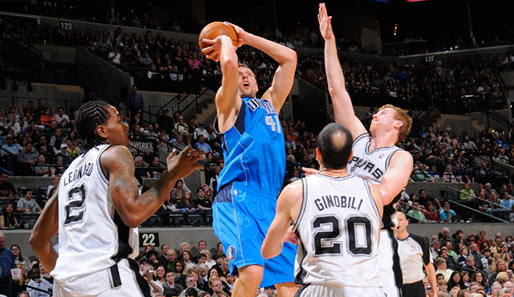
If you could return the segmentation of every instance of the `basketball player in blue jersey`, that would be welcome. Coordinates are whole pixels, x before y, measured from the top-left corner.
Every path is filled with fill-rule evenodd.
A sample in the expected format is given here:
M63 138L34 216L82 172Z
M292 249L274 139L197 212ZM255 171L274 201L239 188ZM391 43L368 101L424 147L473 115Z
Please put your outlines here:
M225 166L219 177L218 192L213 204L213 229L223 245L224 251L230 260L231 273L237 267L239 275L233 288L233 296L254 296L258 287L275 285L280 296L293 296L297 289L294 283L294 259L297 247L288 243L285 247L282 254L270 260L265 260L260 253L262 242L275 214L276 200L281 188L285 171L285 153L284 136L278 114L292 87L297 61L297 57L295 51L276 43L252 34L235 25L229 24L234 27L238 35L238 47L233 46L231 39L226 36L219 36L212 40L202 40L210 46L201 50L210 59L220 62L223 76L221 86L216 95L217 119L215 126L222 135ZM270 88L263 93L262 98L256 98L258 87L255 75L250 68L239 65L236 48L245 44L251 46L265 53L279 63Z

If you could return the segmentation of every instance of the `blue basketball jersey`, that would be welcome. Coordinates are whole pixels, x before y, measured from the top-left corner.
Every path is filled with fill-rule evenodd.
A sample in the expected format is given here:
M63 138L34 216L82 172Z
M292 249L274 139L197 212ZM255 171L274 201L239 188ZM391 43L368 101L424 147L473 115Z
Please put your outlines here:
M281 188L285 172L285 151L284 136L279 118L272 104L266 100L255 98L242 98L242 105L234 125L222 135L223 150L225 161L225 166L219 175L218 184L218 191L225 185L235 182L242 186L257 190L266 195L277 196Z

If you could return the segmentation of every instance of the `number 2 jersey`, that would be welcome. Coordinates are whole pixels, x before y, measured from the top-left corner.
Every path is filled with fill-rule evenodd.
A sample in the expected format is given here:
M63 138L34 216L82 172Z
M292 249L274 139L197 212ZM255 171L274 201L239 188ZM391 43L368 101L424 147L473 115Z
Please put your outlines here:
M68 278L86 275L109 268L117 262L112 258L116 256L133 257L138 255L138 236L137 229L129 228L123 224L120 218L116 213L108 191L108 179L102 171L100 164L100 156L111 145L105 144L94 147L74 160L63 174L59 182L58 197L58 222L59 246L57 262L55 268L50 274L59 281L64 281Z
M222 137L225 165L218 178L218 192L224 186L232 182L245 187L253 189L267 195L278 197L283 181L285 172L285 151L284 136L277 112L269 101L256 98L242 98L242 104L235 123Z
M370 193L369 186L366 181L353 175L337 178L316 174L302 179L303 189L303 198L301 210L294 229L300 240L295 265L295 281L300 284L313 284L336 288L351 287L380 287L378 268L378 247L380 227L380 215L379 210Z
M349 174L353 174L366 180L373 184L379 184L386 171L392 157L396 152L402 150L402 149L396 146L378 148L370 152L369 149L371 138L368 133L364 133L355 138L353 144L353 158L348 162L347 169ZM383 221L383 228L388 229L394 226L392 219L393 215L396 211L393 206L401 197L400 193L390 204L384 205L382 223Z

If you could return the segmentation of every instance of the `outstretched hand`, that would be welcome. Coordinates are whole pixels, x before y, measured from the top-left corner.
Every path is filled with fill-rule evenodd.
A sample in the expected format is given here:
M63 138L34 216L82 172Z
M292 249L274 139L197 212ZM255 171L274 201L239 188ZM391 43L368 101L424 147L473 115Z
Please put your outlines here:
M325 3L321 3L320 2L319 7L318 19L320 32L324 40L328 40L334 38L334 36L331 24L332 16L328 16L328 14Z
M173 172L177 179L183 178L189 176L193 172L198 169L203 168L203 165L199 162L204 159L205 159L205 155L200 155L198 151L192 149L192 148L189 144L181 153L177 155L177 151L175 148L172 152L167 158L167 168L168 172Z

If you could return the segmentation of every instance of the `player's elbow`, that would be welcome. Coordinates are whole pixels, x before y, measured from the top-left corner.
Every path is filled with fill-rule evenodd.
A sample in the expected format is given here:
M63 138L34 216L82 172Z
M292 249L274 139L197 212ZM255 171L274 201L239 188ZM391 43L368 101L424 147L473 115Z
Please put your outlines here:
M122 220L127 227L132 228L137 228L140 224L144 222L145 221L141 218L137 216L135 216L129 215L129 216Z
M265 245L263 245L261 249L261 253L262 255L265 259L269 259L274 257L280 254L280 250L273 249L272 247Z
M139 226L143 221L144 223L144 219L135 212L131 212L131 211L124 212L118 211L118 213L122 221L127 227L131 228L135 228Z
M39 247L41 246L41 244L44 240L45 239L41 237L41 233L34 229L29 238L29 244L30 244L32 249L35 250Z

